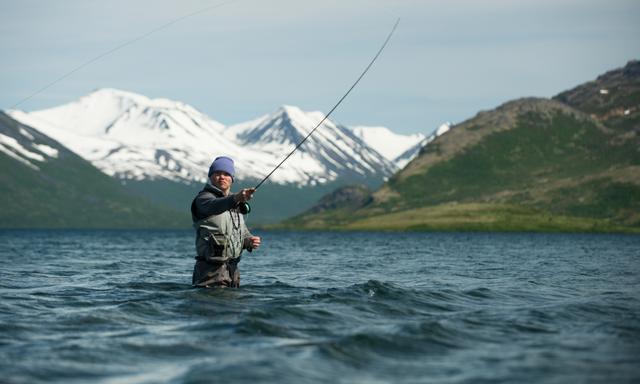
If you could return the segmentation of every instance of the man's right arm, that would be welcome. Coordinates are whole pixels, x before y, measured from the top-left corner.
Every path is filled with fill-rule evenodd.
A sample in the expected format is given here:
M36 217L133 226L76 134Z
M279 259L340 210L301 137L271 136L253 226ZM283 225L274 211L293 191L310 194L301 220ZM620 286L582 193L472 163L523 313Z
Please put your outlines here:
M199 220L213 215L217 215L233 208L237 205L233 195L231 195L224 197L217 197L211 193L206 192L198 195L195 200L196 215Z

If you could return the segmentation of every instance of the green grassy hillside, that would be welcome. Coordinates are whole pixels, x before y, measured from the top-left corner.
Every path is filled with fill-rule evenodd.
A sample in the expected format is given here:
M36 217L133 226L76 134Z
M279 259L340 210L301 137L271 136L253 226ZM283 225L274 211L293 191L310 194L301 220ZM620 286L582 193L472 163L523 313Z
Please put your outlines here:
M399 193L400 197L390 199L383 204L396 207L422 205L433 205L450 202L482 202L523 204L556 213L598 218L610 218L624 224L639 224L634 213L640 211L640 188L639 184L640 154L637 140L615 141L615 135L591 121L555 110L546 116L536 112L528 112L519 116L513 129L488 135L475 145L446 160L404 178L396 178L389 183L388 188Z
M446 230L609 231L640 231L640 145L637 107L640 102L640 95L637 91L640 71L636 71L637 62L631 62L628 66L599 78L597 83L563 93L554 99L521 99L507 103L491 111L483 112L459 125L424 148L419 156L372 195L369 203L356 210L341 208L303 214L283 223L281 227L325 229ZM604 103L593 102L601 96L612 96Z

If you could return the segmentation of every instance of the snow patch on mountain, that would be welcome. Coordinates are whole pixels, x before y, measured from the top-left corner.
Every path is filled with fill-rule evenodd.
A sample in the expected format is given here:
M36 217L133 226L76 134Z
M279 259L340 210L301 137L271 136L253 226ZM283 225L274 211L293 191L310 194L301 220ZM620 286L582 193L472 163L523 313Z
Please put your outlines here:
M40 170L38 163L43 163L59 157L59 150L49 145L43 143L41 139L36 139L33 135L38 133L34 129L33 134L27 131L24 127L20 127L13 129L9 126L2 127L3 132L0 132L0 151L6 155L35 170Z
M351 128L354 133L390 161L395 161L399 156L425 139L425 135L418 133L410 135L403 135L395 133L386 127L356 126Z
M437 128L428 136L418 133L410 135L404 135L395 133L385 127L379 127L357 126L351 128L356 135L364 140L368 145L393 162L397 169L402 169L419 154L421 149L432 141L437 137L449 131L451 127L451 123L447 122L442 124Z
M435 137L441 136L442 135L450 130L452 125L450 122L446 122L446 123L441 124L436 130L434 134Z
M30 151L23 146L15 139L0 133L0 151L13 158L28 166L33 169L40 169L29 160L33 160L41 162L45 162L45 158L41 155Z

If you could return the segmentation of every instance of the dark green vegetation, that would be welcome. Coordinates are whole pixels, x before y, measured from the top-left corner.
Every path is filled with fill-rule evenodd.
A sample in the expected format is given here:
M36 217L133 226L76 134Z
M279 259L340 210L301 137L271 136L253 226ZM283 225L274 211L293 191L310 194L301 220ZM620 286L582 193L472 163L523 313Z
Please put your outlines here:
M0 112L0 133L6 137L13 138L23 147L34 153L40 153L33 144L44 145L57 150L57 157L47 157L45 162L31 161L38 169L34 169L0 151L0 198L2 202L0 213L0 228L189 228L191 218L184 212L178 212L133 195L126 190L114 179L104 174L90 164L55 141L33 129L17 122L5 114Z
M596 80L561 94L551 100L529 98L509 102L489 112L482 112L473 118L456 126L449 132L425 147L419 156L378 190L373 193L365 204L338 207L328 210L313 210L284 222L280 227L319 229L446 230L549 231L606 231L640 232L640 64L635 60L623 68L607 73Z

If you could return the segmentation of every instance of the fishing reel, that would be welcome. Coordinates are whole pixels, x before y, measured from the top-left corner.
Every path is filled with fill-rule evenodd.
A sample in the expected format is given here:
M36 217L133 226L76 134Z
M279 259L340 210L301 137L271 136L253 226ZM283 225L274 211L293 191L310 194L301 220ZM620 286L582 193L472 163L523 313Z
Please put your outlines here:
M251 212L251 208L249 204L246 202L242 202L244 203L239 203L237 207L238 210L241 214L246 215Z

